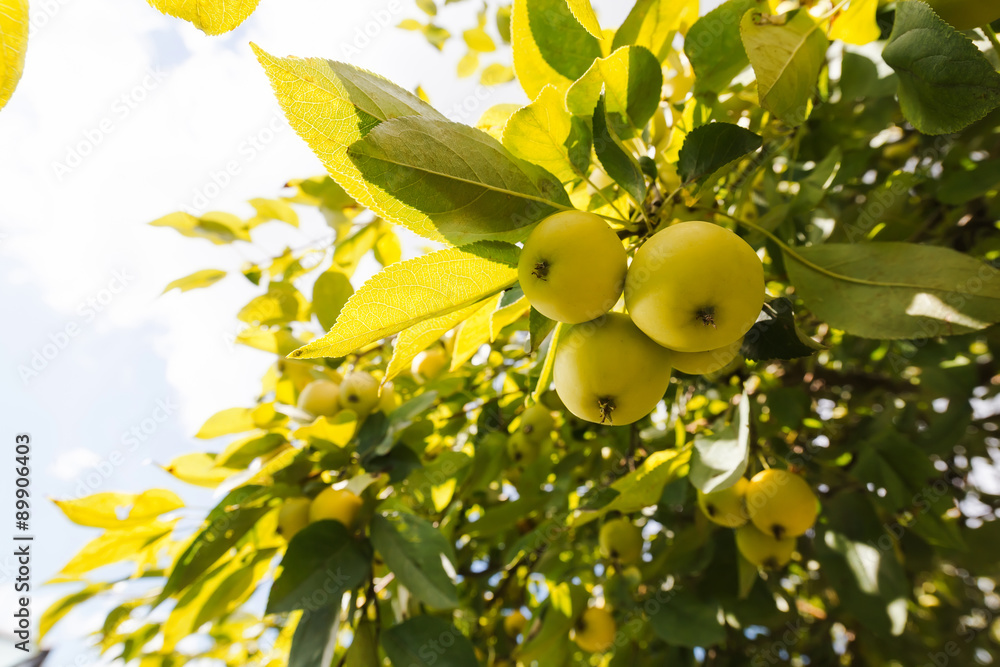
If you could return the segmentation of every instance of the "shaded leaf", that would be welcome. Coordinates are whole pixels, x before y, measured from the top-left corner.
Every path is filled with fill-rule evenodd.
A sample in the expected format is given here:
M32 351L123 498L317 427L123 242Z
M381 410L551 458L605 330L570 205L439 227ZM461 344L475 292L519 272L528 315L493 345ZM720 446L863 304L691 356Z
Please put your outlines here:
M714 122L695 128L686 136L678 157L677 170L683 180L689 182L713 174L727 165L760 148L763 142L760 136L735 124L720 122Z
M450 570L454 571L455 554L452 547L442 533L426 520L411 514L398 512L387 514L376 514L371 523L371 536L372 544L401 583L423 602L431 607L439 609L450 609L459 606L455 584L444 565L446 561Z
M741 348L741 353L747 360L756 361L779 359L785 360L811 356L816 352L825 348L808 337L800 331L795 321L792 303L786 297L780 297L765 304L764 313L745 335Z

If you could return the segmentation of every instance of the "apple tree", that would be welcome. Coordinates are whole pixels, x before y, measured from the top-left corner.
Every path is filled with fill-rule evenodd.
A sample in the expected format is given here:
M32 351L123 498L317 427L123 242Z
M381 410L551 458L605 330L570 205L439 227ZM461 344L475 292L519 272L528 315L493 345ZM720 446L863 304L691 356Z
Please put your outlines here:
M290 123L329 173L289 183L278 197L252 200L256 215L174 213L152 223L218 244L247 244L260 224L298 224L299 215L317 209L331 227L331 239L233 272L261 292L235 312L243 327L236 341L274 356L255 403L218 412L196 433L205 450L176 456L163 470L186 483L216 489L217 505L205 516L167 490L99 494L59 504L71 521L104 530L66 565L58 581L80 583L42 617L43 632L83 601L100 595L117 603L93 639L103 652L144 667L195 664L319 666L632 665L989 665L1000 652L997 495L1000 280L1000 132L1000 46L988 21L1000 18L996 3L937 2L730 0L701 16L697 1L639 0L619 27L603 24L587 0L516 0L465 35L467 44L509 44L515 75L529 103L488 108L474 127L450 120L421 96L347 62L274 55L252 46ZM401 260L400 227L440 245L437 251ZM182 290L207 287L227 274L207 269L171 284ZM135 566L123 581L101 578L99 567L124 560ZM362 281L357 268L372 257L381 269Z

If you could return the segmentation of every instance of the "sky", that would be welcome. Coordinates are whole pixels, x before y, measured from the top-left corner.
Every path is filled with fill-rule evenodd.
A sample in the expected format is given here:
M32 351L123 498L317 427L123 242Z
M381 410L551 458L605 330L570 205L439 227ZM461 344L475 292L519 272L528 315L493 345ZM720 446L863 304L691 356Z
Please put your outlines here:
M70 525L48 498L74 498L101 491L141 491L154 485L178 491L195 513L204 513L213 503L211 491L182 485L155 466L206 446L192 437L204 420L222 408L252 404L271 356L232 344L238 308L256 293L238 273L242 263L265 258L243 244L217 246L145 224L175 210L224 210L250 217L249 198L278 196L285 181L323 173L319 161L287 125L248 44L254 42L273 54L347 59L413 89L419 84L443 113L470 124L493 103L526 101L516 83L482 91L473 78L456 82L453 66L465 51L458 38L439 54L419 35L391 27L406 17L423 17L413 1L265 0L240 28L224 36L208 37L187 23L164 16L139 0L32 0L28 56L23 79L0 118L0 292L7 322L0 330L0 396L2 435L11 453L16 434L31 434L32 551L33 615L74 588L66 585L43 586L79 548L100 531ZM75 637L91 630L106 609L93 602L68 617L47 642L56 649L48 664L58 667L101 664ZM329 233L319 216L305 215L299 230L275 223L259 228L254 237L273 250L306 244ZM209 290L160 295L166 283L206 267L237 272ZM15 603L13 557L0 546L0 617L10 620ZM479 2L450 5L440 18L448 27L471 27ZM619 24L627 3L599 0L593 3L606 26ZM14 489L12 462L0 466L0 491ZM0 667L21 659L2 647L6 624L0 625ZM405 255L421 252L419 240L407 238ZM230 162L239 166L234 175L225 172Z

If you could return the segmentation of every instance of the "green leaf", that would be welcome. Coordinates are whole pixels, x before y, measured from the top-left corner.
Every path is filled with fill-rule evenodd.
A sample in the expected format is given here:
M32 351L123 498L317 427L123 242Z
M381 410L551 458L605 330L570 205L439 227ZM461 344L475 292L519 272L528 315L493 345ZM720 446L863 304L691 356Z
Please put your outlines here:
M757 0L728 0L694 22L685 38L684 49L696 76L694 86L694 93L717 93L726 88L732 79L750 64L740 36L740 21L746 12L761 5Z
M517 280L517 246L498 242L481 242L454 249L447 249L391 265L365 283L347 302L334 326L328 334L293 352L292 357L307 358L344 356L361 347L391 335L432 317L440 316L465 308L501 291Z
M742 19L740 29L744 46L756 76L760 105L788 124L794 126L803 123L809 115L819 76L829 43L818 22L805 10L798 10L782 16L773 16L750 10Z
M371 536L372 544L401 583L426 605L438 609L452 609L459 605L455 583L443 563L447 561L450 571L454 571L455 556L453 548L441 532L426 520L411 514L395 512L387 514L376 514L371 523Z
M892 32L883 52L884 61L897 72L899 80L898 97L904 116L916 129L925 134L936 135L956 132L975 122L1000 105L1000 76L987 59L971 41L940 18L926 3L913 0L898 5Z
M653 53L661 63L665 62L672 49L672 43L677 31L685 32L687 27L698 20L699 9L697 0L638 0L623 23L615 34L612 46L612 51L627 45L643 46Z
M353 539L342 523L332 520L324 520L311 524L294 536L281 562L281 570L272 585L267 604L267 613L289 612L299 609L313 609L323 606L339 607L343 593L361 585L369 573L371 557Z
M663 80L660 62L648 49L640 46L626 46L620 48L607 57L597 59L584 75L577 80L566 92L566 105L573 114L586 117L592 116L603 92L607 113L614 118L615 129L630 128L629 137L641 132L658 108Z
M678 156L677 168L679 174L685 182L691 182L714 173L742 157L759 149L762 145L762 137L735 124L720 122L714 122L696 128L687 135Z
M24 67L29 29L29 10L27 0L14 0L4 3L4 11L0 12L0 110L4 107L13 93L21 77Z
M327 605L318 607L308 607L302 614L297 625L292 639L288 657L288 667L317 667L331 664L330 659L324 659L326 655L332 656L332 646L336 641L336 634L340 621L340 607Z
M479 664L472 644L461 632L450 623L440 618L426 615L419 615L382 631L381 644L383 649L394 667L475 667Z
M555 328L556 322L547 318L539 313L535 309L531 309L529 316L529 352L535 352L540 348L550 332Z
M814 314L834 327L858 336L877 339L930 338L980 330L1000 320L1000 271L972 257L947 248L903 243L861 243L857 244L828 244L794 249L795 255L785 251L785 265L797 294Z
M314 283L312 295L312 313L316 316L324 330L330 330L334 325L342 309L354 292L353 287L348 276L341 271L333 269L320 274Z
M813 542L817 558L831 585L836 587L841 608L836 613L852 615L877 636L887 637L899 635L906 626L907 606L912 589L905 572L896 557L895 537L887 532L887 528L898 536L899 525L886 525L874 510L867 494L841 493L824 502L825 527Z
M977 163L971 169L963 170L946 171L939 183L937 193L937 199L943 203L958 206L985 195L1000 188L1000 160L990 160Z
M340 186L354 199L370 207L384 217L386 200L369 195L364 178L347 156L347 149L383 121L404 116L420 116L443 120L443 116L414 94L372 73L348 64L320 59L277 58L268 54L255 45L251 45L272 84L275 94L291 125L317 155ZM428 220L414 214L402 221L414 232L428 238L440 237Z
M333 417L320 416L311 423L295 430L293 434L296 438L308 441L315 446L326 449L318 443L329 443L338 448L346 447L357 430L358 416L354 411L347 409L339 410Z
M87 585L82 589L69 594L52 603L42 614L39 620L37 640L41 641L52 628L57 623L79 604L90 599L107 588L104 583Z
M515 287L504 292L498 301L496 310L491 313L489 325L490 342L495 342L499 337L503 329L519 321L530 310L530 304L519 287Z
M719 608L717 604L701 601L691 593L686 591L677 591L667 602L659 606L658 612L650 616L650 624L658 637L671 645L689 647L709 647L723 642L726 637L726 630L718 621Z
M224 271L211 269L206 269L194 273L182 278L172 281L164 288L163 293L166 293L174 289L178 289L182 292L210 286L223 278L228 274Z
M149 523L162 514L184 507L183 501L174 493L165 489L151 489L139 494L133 494L114 492L101 492L75 500L53 501L71 522L81 526L115 529L122 529Z
M570 84L584 74L594 60L602 56L600 41L587 31L575 18L565 0L514 0L511 24L514 70L520 83L530 99L534 99L545 85L551 84L561 91L566 90Z
M151 6L166 14L189 22L208 35L219 35L233 30L245 21L255 10L260 0L147 0Z
M433 228L433 238L456 245L479 240L524 240L532 224L553 213L570 207L570 201L558 179L540 167L518 158L487 133L460 123L415 116L385 121L348 149L348 155L368 184L368 192L386 218L397 221L415 230Z
M540 659L551 650L564 655L569 652L568 640L570 631L579 617L587 607L588 593L582 586L572 586L568 582L556 583L548 580L549 602L542 608L541 629L529 638L519 648L516 655L517 661L523 664L532 664L536 659L541 664L546 664Z
M954 508L950 485L934 467L923 450L899 434L887 431L861 444L857 461L851 472L861 482L872 486L876 492L872 501L892 512L911 512L915 518L911 529L932 544L961 550L964 546L956 521L947 517L945 513Z
M590 131L583 120L572 115L566 109L564 95L552 85L546 85L531 104L521 108L510 116L503 129L503 145L516 157L533 163L543 168L563 182L582 179L590 166L591 141Z
M595 152L605 172L628 193L637 207L641 207L646 197L646 185L644 175L634 155L623 147L619 138L609 122L605 110L603 96L593 114L593 132Z
M345 656L344 667L370 667L381 664L378 653L378 640L375 625L366 617L362 617L354 631L354 636Z
M738 417L716 433L709 436L701 434L694 438L689 479L695 487L705 493L709 493L729 488L739 480L746 471L749 457L750 439L750 400L744 390L738 409Z
M206 517L207 525L192 538L183 552L179 555L171 568L169 576L157 600L157 604L183 590L207 571L251 530L260 518L272 509L265 502L274 495L272 490L255 486L244 486L229 493Z
M762 316L745 335L741 348L741 353L747 360L758 361L780 359L785 360L811 356L816 352L825 348L802 333L795 322L792 302L783 296L766 303Z

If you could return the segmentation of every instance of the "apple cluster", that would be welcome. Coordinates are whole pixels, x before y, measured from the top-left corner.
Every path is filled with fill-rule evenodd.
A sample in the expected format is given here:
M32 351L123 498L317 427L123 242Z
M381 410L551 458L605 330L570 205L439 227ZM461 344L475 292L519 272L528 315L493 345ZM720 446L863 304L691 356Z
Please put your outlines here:
M536 226L525 242L517 265L520 285L531 306L544 316L570 326L560 338L555 354L554 379L556 390L568 409L578 417L595 423L630 424L652 412L666 390L673 370L696 375L720 371L738 357L744 336L759 316L765 297L763 265L753 248L731 230L703 221L678 222L650 236L635 253L632 263L617 233L600 217L588 212L568 211L551 215ZM624 294L625 313L611 312Z
M708 493L698 492L698 505L711 522L736 530L736 546L746 560L759 568L776 569L788 564L794 552L797 537L803 535L814 525L818 512L818 499L809 485L800 475L782 469L765 469L748 480L742 477L733 485L725 489Z

